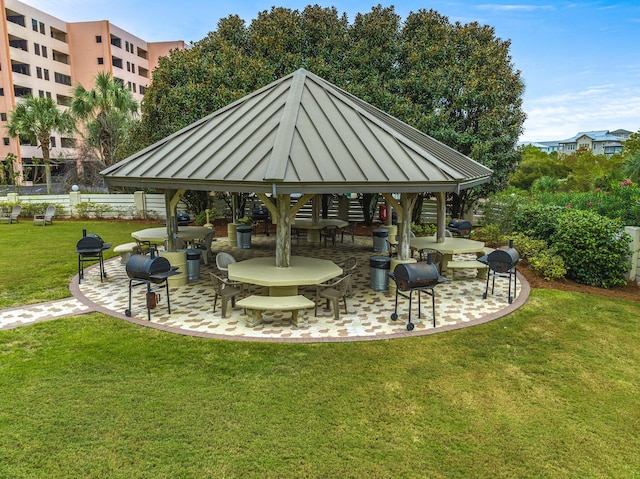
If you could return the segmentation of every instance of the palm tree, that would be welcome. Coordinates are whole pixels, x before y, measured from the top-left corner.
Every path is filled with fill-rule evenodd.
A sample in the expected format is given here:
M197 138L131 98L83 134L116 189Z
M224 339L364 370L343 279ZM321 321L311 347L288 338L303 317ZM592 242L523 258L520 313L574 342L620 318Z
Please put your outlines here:
M41 148L45 169L47 193L51 194L50 140L52 133L57 132L62 135L75 132L75 121L69 112L58 109L57 105L51 98L27 96L25 100L18 103L12 112L6 126L9 136L16 138L28 139L31 143L35 143Z
M89 144L98 150L106 166L113 164L117 159L117 149L121 145L130 120L138 110L138 104L130 91L126 89L107 72L100 72L95 76L94 88L90 90L85 89L81 84L77 84L74 89L70 107L73 114L77 119L84 121Z

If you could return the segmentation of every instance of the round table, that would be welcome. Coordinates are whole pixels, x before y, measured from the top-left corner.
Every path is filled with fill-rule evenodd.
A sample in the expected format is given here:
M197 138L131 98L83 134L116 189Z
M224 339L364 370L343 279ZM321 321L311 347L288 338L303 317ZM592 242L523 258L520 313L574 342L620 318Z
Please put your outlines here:
M157 227L155 228L149 228L131 233L131 236L138 241L147 241L151 243L164 243L167 238L167 231L166 227ZM199 226L178 226L177 237L185 241L192 241L196 239L203 238L214 230L210 228Z
M315 285L336 277L343 273L342 269L333 262L328 260L298 256L292 256L290 260L291 267L285 268L280 268L275 265L275 257L260 257L234 263L228 265L228 277L232 280L269 287L269 296L289 296L298 294L298 285Z
M307 242L320 244L320 230L327 226L335 226L338 228L343 228L349 225L348 221L332 218L323 218L316 221L309 219L296 219L291 226L294 228L308 230Z
M484 242L463 238L445 237L444 242L438 243L433 235L425 237L416 237L410 239L410 249L413 251L418 251L425 248L430 248L443 253L443 260L442 269L443 273L448 272L447 263L451 261L454 254L475 253L478 258L484 255Z

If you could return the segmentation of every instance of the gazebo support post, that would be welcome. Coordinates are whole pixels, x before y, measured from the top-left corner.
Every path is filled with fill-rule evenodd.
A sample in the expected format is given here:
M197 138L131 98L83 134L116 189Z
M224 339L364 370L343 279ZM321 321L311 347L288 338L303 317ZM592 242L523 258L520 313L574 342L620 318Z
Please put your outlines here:
M177 229L176 212L178 203L186 190L165 190L165 203L166 217L167 239L167 251L172 252L176 252L175 239L177 236Z
M443 243L445 239L445 233L446 211L446 197L444 192L436 192L435 194L437 201L437 220L436 243Z
M399 202L393 198L392 193L383 193L386 203L396 210L398 218L398 259L402 260L406 260L410 259L410 241L411 221L413 208L418 197L418 193L401 193Z
M290 266L291 246L291 217L290 194L277 194L277 215L276 244L276 266L280 268L286 268Z

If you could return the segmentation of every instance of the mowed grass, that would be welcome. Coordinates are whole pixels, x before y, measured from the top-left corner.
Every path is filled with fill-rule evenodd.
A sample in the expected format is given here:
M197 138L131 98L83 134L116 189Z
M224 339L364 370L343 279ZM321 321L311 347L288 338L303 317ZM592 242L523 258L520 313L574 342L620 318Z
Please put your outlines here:
M640 304L575 293L535 289L526 305L509 316L481 326L426 337L353 343L293 344L222 341L173 335L95 314L40 323L0 333L0 477L15 478L203 478L337 478L448 478L453 477L528 478L627 478L640 477Z
M89 233L97 234L106 242L115 245L134 241L131 235L132 231L159 225L139 222L56 221L55 217L53 225L37 226L27 218L10 225L0 223L0 308L4 308L59 299L69 297L69 282L78 270L76 248L77 241L81 239L83 228ZM113 257L115 253L111 249L104 252L105 258Z

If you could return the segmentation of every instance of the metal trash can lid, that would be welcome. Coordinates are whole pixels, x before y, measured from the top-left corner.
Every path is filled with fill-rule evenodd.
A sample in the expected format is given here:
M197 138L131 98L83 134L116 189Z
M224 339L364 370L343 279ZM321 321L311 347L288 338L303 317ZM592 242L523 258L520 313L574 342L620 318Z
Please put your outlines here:
M390 266L391 258L387 256L374 256L370 258L370 267L377 269L390 269Z
M186 259L189 260L199 260L202 251L199 249L187 249L186 252Z
M388 235L388 231L390 231L386 228L378 228L380 229L373 230L373 235L379 237L387 237Z
M253 231L251 226L242 225L244 226L237 226L236 229L237 232L241 232L245 233Z

